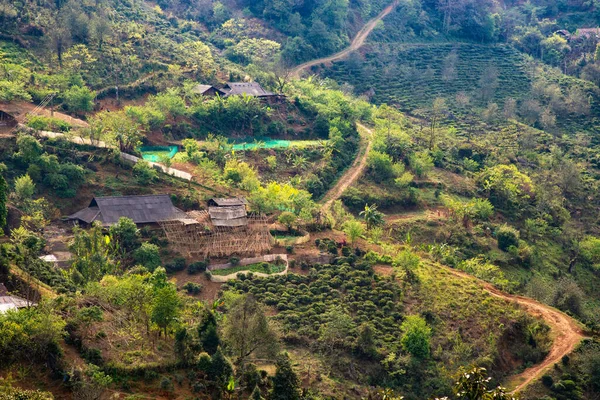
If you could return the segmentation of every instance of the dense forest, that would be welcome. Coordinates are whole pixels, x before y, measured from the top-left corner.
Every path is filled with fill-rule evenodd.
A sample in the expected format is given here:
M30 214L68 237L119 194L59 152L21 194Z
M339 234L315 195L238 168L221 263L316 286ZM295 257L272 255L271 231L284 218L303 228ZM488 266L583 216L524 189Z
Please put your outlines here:
M526 2L485 0L156 0L0 0L0 399L391 399L597 399L600 395L600 130L600 5L595 1L530 0Z

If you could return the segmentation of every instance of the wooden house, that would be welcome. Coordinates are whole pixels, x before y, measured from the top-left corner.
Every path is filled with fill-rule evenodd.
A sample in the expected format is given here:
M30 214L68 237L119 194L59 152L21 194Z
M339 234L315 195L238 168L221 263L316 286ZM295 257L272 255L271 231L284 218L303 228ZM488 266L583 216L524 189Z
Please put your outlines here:
M66 220L73 221L89 225L98 220L103 226L108 227L118 222L121 217L126 217L131 219L139 226L157 226L160 221L167 220L182 212L174 206L169 195L165 194L161 195L122 196L108 197L94 197L87 208L81 210L67 217Z

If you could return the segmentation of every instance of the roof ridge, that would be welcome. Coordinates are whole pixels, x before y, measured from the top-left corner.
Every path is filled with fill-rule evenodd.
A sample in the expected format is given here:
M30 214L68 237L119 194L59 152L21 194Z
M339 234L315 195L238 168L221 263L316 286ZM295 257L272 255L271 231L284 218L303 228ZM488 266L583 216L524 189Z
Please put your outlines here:
M95 199L100 198L122 198L141 197L150 197L167 196L171 197L170 196L169 194L150 194L146 195L130 195L110 196L96 196L92 197Z

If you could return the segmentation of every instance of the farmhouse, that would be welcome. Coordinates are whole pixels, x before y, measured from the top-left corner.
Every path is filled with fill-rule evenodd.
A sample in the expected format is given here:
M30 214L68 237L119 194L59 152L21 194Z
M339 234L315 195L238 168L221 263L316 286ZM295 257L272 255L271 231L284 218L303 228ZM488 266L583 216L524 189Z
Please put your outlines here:
M572 34L567 30L559 30L554 33L560 36L569 41L581 41L589 39L594 40L600 40L600 28L579 28L576 32Z
M273 239L270 233L266 216L259 214L249 214L246 209L247 201L242 198L232 198L226 199L216 198L208 201L208 210L196 211L185 213L181 212L178 217L165 220L160 223L170 244L177 248L180 252L189 254L190 256L217 257L227 257L233 255L246 255L255 256L269 251L272 247Z
M226 94L225 92L211 85L199 84L191 91L195 94L196 94L208 97L214 97L218 95L221 96L225 96Z
M161 221L171 218L172 216L180 214L182 211L173 206L171 199L169 195L164 194L162 195L122 196L108 197L94 197L87 208L81 210L67 217L66 220L73 221L82 224L89 225L96 221L101 222L103 226L107 227L117 223L121 217L126 217L131 219L138 225L156 225Z
M279 100L283 95L278 94L267 91L261 87L259 83L253 82L231 82L226 84L222 90L226 93L225 97L239 95L246 95L251 97L255 97L268 102L273 102Z

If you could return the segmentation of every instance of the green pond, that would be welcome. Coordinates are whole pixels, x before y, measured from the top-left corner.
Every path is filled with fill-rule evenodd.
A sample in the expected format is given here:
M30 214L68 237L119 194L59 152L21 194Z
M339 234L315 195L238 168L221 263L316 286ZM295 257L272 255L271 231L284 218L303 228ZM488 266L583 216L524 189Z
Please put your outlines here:
M147 161L154 162L160 162L164 157L173 158L177 154L178 150L178 146L143 146L138 149L142 155L142 158Z

